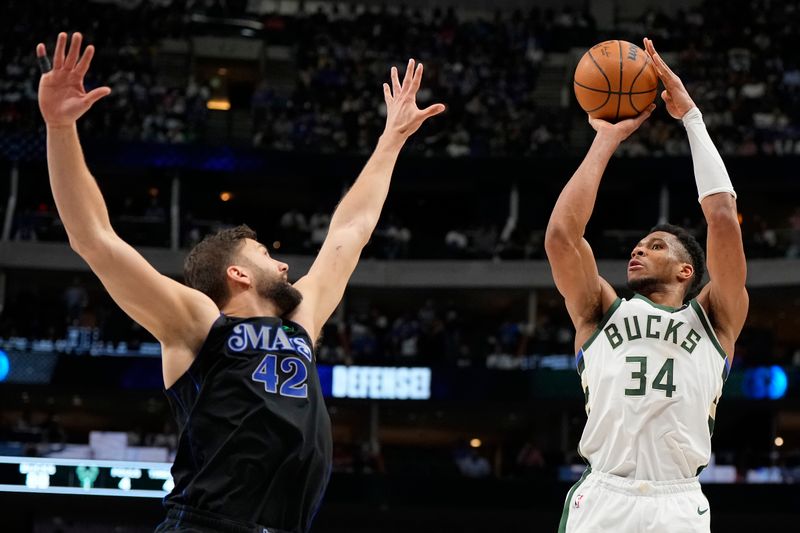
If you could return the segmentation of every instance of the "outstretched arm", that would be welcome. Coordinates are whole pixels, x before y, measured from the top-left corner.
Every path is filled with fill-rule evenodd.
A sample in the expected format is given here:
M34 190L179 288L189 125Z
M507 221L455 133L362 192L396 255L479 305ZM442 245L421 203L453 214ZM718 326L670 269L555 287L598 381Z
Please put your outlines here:
M666 88L661 95L671 116L682 121L687 131L701 206L708 226L707 239L707 264L710 281L703 289L697 299L710 315L713 325L722 345L729 357L733 357L734 344L745 322L749 303L749 299L745 286L747 270L736 201L736 195L724 164L707 131L700 112L688 93L679 77L673 72L656 51L651 39L644 39L645 48L653 61L658 75Z
M557 288L565 299L566 306L576 330L576 351L590 335L603 313L615 300L616 294L612 287L600 277L592 251L584 236L585 229L593 211L600 182L608 162L621 142L634 132L650 115L656 106L652 105L636 118L624 120L612 125L606 121L589 118L590 123L597 133L586 157L560 194L550 218L545 235L545 247Z
M435 104L421 110L416 105L416 95L422 79L423 66L411 59L408 64L404 79L401 85L396 68L391 69L392 88L385 82L383 86L387 112L386 125L375 150L352 187L340 202L332 218L327 237L308 274L296 282L295 286L303 295L303 301L291 317L305 328L314 339L341 300L347 283L355 268L363 248L367 243L379 219L388 191L393 170L398 156L405 142L421 125L426 119L444 111L444 104Z
M80 58L81 34L73 34L69 52L65 55L67 35L61 32L58 36L51 71L42 74L39 87L39 105L47 127L47 156L51 187L59 215L65 226L72 248L88 263L115 301L127 314L161 341L165 355L163 362L165 382L169 385L187 368L218 314L216 307L207 296L158 273L140 254L116 235L111 226L106 206L100 191L84 160L77 133L76 121L97 101L111 92L108 87L97 88L87 94L82 85L95 49L89 45ZM41 64L46 64L45 45L39 44L36 51Z

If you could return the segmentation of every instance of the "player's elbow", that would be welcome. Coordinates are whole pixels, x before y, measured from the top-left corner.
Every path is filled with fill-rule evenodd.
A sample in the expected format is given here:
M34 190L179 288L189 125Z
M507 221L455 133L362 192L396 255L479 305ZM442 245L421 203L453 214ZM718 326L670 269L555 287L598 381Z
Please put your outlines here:
M83 257L87 251L88 247L86 242L80 239L76 236L70 232L67 232L68 240L70 247L74 252Z
M715 224L724 225L734 225L738 226L738 211L735 198L731 195L727 193L720 193L711 195L703 199L701 204L706 220L709 225Z
M723 205L719 205L705 211L705 217L710 231L716 229L724 231L734 231L739 232L739 219L735 206Z
M345 222L332 221L331 226L329 231L329 235L336 235L346 237L346 240L361 246L363 248L368 242L376 224L364 217L349 220Z
M84 259L88 261L93 257L99 254L103 250L107 249L107 240L105 235L97 235L90 238L88 237L80 237L71 232L67 232L69 244L72 250Z
M573 248L574 244L572 240L571 234L566 227L560 224L554 224L551 222L548 226L545 233L544 246L548 257L562 253L566 250Z

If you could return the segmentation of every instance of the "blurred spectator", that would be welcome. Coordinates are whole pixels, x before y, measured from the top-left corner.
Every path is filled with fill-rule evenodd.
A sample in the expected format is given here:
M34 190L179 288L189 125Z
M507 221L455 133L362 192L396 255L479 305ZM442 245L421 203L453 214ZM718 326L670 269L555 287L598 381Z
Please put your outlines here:
M480 454L477 448L470 447L463 450L458 451L455 458L456 464L462 476L470 478L484 478L489 477L492 473L491 465L487 459Z
M48 414L41 427L42 444L44 444L49 452L56 451L63 449L66 442L66 434L59 420L59 418L52 410Z
M379 443L372 444L365 440L355 447L353 462L353 471L357 473L370 474L385 473L385 466Z
M30 241L34 242L38 240L35 218L33 212L26 210L16 216L16 229L13 236L13 240L18 241Z
M398 356L402 359L415 358L418 354L418 345L420 329L417 321L413 319L410 313L406 314L396 319L392 325L390 335L394 354Z
M452 229L447 232L445 236L445 245L450 256L456 258L462 258L466 256L469 242L467 235L463 231L456 229Z
M449 111L417 133L406 151L447 157L561 155L577 149L569 143L574 115L564 104L542 106L534 97L546 56L584 48L605 38L589 14L568 6L558 10L502 10L462 19L454 8L340 10L336 7L308 12L302 2L296 14L261 17L247 13L246 3L218 3L145 2L131 4L63 2L56 9L43 0L10 3L0 29L10 44L0 51L0 132L41 132L42 125L36 107L37 72L32 50L38 37L52 31L52 18L58 18L63 27L81 27L98 51L86 82L87 90L106 83L114 92L79 123L83 134L105 139L169 143L206 142L210 130L207 104L220 77L193 70L190 56L163 62L162 39L188 40L191 31L212 31L204 26L184 24L189 11L257 18L266 24L259 37L290 49L285 69L276 69L267 81L256 74L244 103L252 117L252 144L275 150L369 153L385 119L380 85L392 65L403 65L406 57L416 57L426 65L426 80L416 99L424 106L441 99ZM647 9L641 17L614 29L613 35L637 41L640 35L653 35L660 50L674 58L673 65L704 114L709 129L722 154L800 154L800 71L792 50L800 32L800 12L791 3L736 0L730 10L717 0L705 0L671 15ZM679 123L660 112L645 124L637 136L621 147L619 154L629 156L688 154L688 145ZM36 14L47 11L51 16L45 20Z
M544 455L539 447L530 441L526 441L520 449L515 459L515 466L520 476L527 477L534 477L541 474L546 465Z
M282 250L288 253L295 253L304 249L309 243L309 227L305 215L297 209L293 208L282 215L280 222L280 226L282 234Z
M66 322L70 325L76 325L81 316L88 305L88 292L78 276L73 278L71 285L65 289L62 298L65 306L66 314Z
M800 257L800 207L797 206L789 218L789 246L785 255L789 258L796 258Z

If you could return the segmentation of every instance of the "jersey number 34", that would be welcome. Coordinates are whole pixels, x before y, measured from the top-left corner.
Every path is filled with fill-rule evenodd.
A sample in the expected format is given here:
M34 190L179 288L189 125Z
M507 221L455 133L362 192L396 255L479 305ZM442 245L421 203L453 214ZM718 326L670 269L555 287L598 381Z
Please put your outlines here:
M638 380L638 388L625 388L625 396L642 396L646 394L647 380L647 357L643 356L630 356L625 358L626 363L630 363L637 364L639 368L631 373L631 380ZM666 397L672 397L673 393L677 388L673 383L673 374L674 360L668 357L654 378L652 385L652 389L660 390L664 391Z
M297 398L307 398L307 368L301 359L296 357L284 357L280 363L280 369L287 377L280 383L278 371L278 356L274 354L266 354L252 375L252 379L257 382L262 382L266 391L273 394L277 393L283 396Z

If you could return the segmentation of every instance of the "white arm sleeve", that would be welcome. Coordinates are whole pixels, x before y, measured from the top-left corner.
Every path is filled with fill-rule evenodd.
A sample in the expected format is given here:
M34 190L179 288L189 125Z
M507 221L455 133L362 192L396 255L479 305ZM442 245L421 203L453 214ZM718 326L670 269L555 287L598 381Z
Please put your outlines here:
M695 177L699 196L697 200L701 201L707 196L723 192L728 192L735 198L737 197L723 161L708 133L700 112L697 107L693 107L683 116L682 121L687 132L693 163Z

